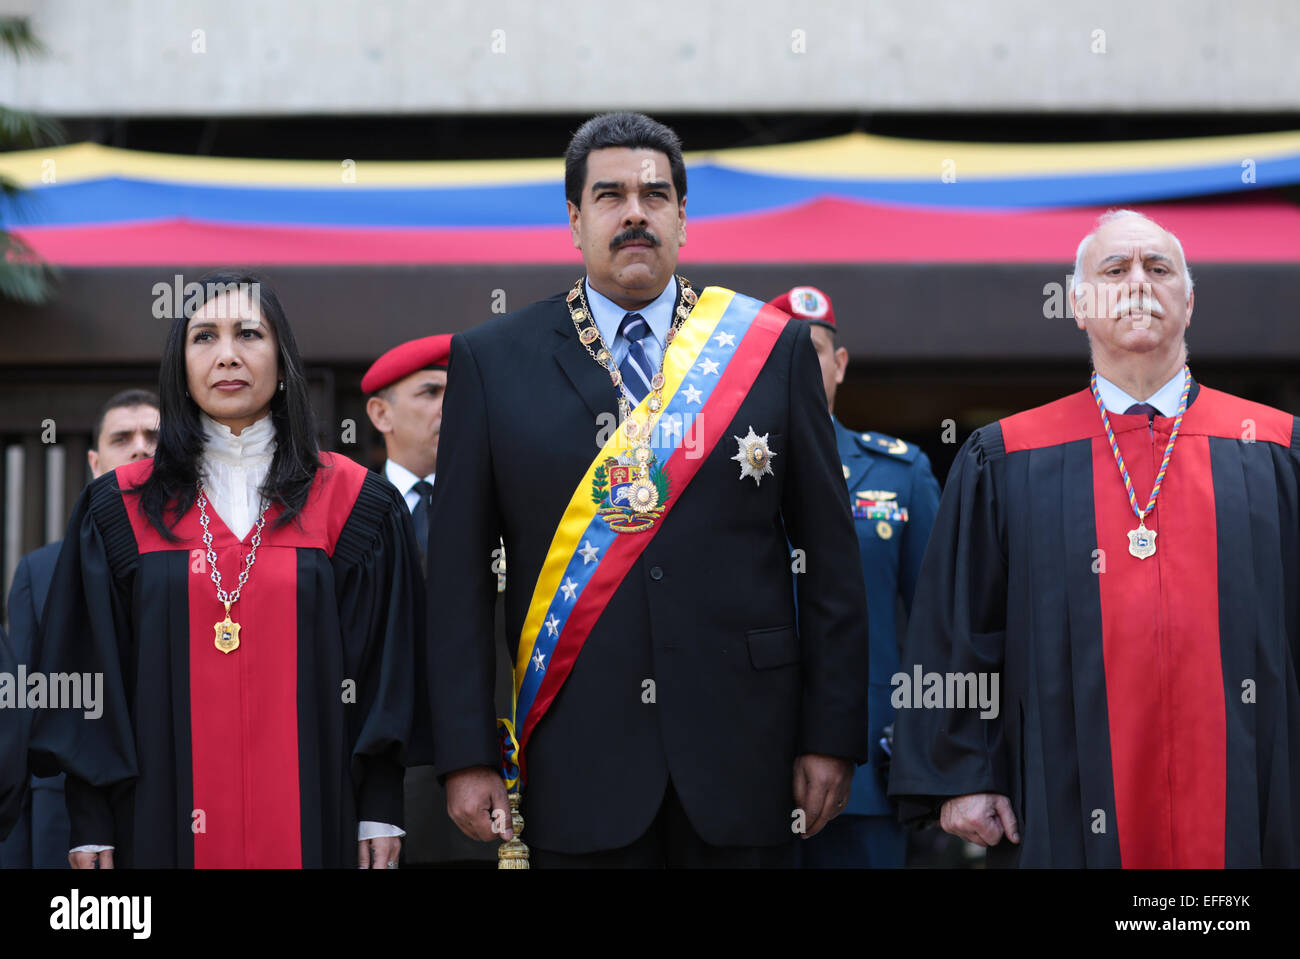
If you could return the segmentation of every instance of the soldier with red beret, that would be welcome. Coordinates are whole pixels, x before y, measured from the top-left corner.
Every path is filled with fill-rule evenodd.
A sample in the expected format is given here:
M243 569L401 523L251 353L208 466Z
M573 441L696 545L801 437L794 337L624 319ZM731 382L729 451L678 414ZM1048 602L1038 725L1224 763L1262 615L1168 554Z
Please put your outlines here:
M411 512L422 552L427 551L428 511L435 475L443 396L446 387L451 335L441 334L408 341L384 353L370 368L362 379L362 389L368 396L366 412L375 428L383 434L388 457L384 474L403 495Z
M446 386L451 334L440 334L415 339L398 345L378 358L362 378L362 389L368 396L365 410L375 428L383 434L387 455L383 474L402 493L410 509L422 553L428 551L428 516L436 470L443 397ZM446 815L445 795L431 766L415 766L406 770L405 785L406 836L402 853L407 866L474 862L495 863L495 846L468 840Z

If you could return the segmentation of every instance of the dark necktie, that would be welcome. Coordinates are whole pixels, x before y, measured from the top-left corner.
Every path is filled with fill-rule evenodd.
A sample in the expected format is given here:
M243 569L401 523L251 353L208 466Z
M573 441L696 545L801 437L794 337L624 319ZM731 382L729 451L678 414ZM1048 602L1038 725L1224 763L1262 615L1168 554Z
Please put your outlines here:
M429 517L433 485L424 480L420 480L410 488L419 494L419 499L412 513L412 517L419 546L422 555L427 553L428 543Z
M626 388L638 404L651 389L651 380L656 372L652 367L641 341L651 332L646 320L638 313L627 313L624 318L618 332L629 344L628 352L619 368Z
M1142 414L1147 416L1149 431L1153 431L1154 418L1158 415L1158 411L1152 405L1145 403L1136 403L1129 407L1125 412L1127 414Z

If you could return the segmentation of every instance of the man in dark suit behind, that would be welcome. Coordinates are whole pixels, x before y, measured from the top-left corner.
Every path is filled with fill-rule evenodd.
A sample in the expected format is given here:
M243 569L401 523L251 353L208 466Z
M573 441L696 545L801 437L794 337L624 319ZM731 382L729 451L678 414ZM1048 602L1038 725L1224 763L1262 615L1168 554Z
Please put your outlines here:
M0 868L59 868L68 866L69 828L63 789L64 775L31 779L31 789L23 799L19 819L8 839L0 844ZM152 456L156 446L159 418L157 395L147 390L127 390L112 396L101 411L87 456L92 477L96 478L120 465ZM36 661L35 641L62 541L54 541L23 557L16 568L7 606L14 654L18 662L30 665Z
M846 805L854 765L867 757L867 608L850 513L815 352L805 325L774 312L779 335L736 410L689 484L668 494L676 499L594 623L565 682L524 747L523 813L535 863L541 866L793 866L796 835L814 835ZM566 190L573 244L582 251L587 275L568 300L587 303L601 338L587 351L563 293L456 336L453 344L433 513L429 561L430 605L445 612L431 627L436 768L445 776L449 813L465 832L483 841L510 834L492 706L493 550L502 536L511 563L505 604L509 636L516 648L557 525L617 419L616 366L634 399L650 402L676 311L695 301L674 277L679 245L685 241L685 168L674 132L640 114L611 114L592 119L575 134L566 157ZM790 588L792 544L797 550L799 612ZM741 461L763 443L761 476ZM613 354L606 367L592 357L602 344Z
M373 426L383 437L387 456L382 475L401 492L413 518L423 562L429 536L429 502L435 483L442 403L446 385L451 335L439 334L405 342L381 355L362 378L362 391L367 394L366 412ZM479 866L496 863L497 854L494 846L475 842L464 835L448 817L444 791L431 765L409 765L404 778L404 819L406 831L401 853L404 866L460 865ZM498 655L497 703L508 709L510 684L509 667L504 655ZM505 648L505 636L498 636L498 653ZM435 608L429 614L435 619L440 613Z

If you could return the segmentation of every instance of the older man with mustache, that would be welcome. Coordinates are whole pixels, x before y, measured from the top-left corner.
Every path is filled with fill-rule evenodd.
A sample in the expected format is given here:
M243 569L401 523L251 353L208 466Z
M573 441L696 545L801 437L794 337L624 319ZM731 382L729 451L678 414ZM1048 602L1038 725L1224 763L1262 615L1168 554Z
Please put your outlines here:
M1247 867L1300 865L1300 433L1292 415L1201 386L1190 376L1185 338L1194 302L1192 281L1179 240L1145 216L1123 209L1106 214L1079 246L1072 295L1077 325L1088 334L1094 371L1089 389L979 429L967 440L952 469L921 571L902 668L926 675L923 707L898 709L891 790L917 818L937 817L946 831L990 848L990 864L1035 867ZM964 692L973 678L1000 673L1003 703L985 712Z

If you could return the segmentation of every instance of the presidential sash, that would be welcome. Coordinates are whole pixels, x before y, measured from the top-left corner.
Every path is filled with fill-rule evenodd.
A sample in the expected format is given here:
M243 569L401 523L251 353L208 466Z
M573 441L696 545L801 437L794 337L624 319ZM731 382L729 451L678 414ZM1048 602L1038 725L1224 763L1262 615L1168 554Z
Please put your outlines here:
M705 290L664 353L663 409L655 421L645 397L630 415L644 430L650 420L653 467L647 478L654 488L653 517L635 508L637 472L628 455L634 451L624 429L615 430L581 478L558 525L534 590L521 634L515 669L513 719L501 721L503 773L512 792L525 779L524 747L567 678L585 642L618 587L725 433L764 365L789 317L757 300L714 286Z

